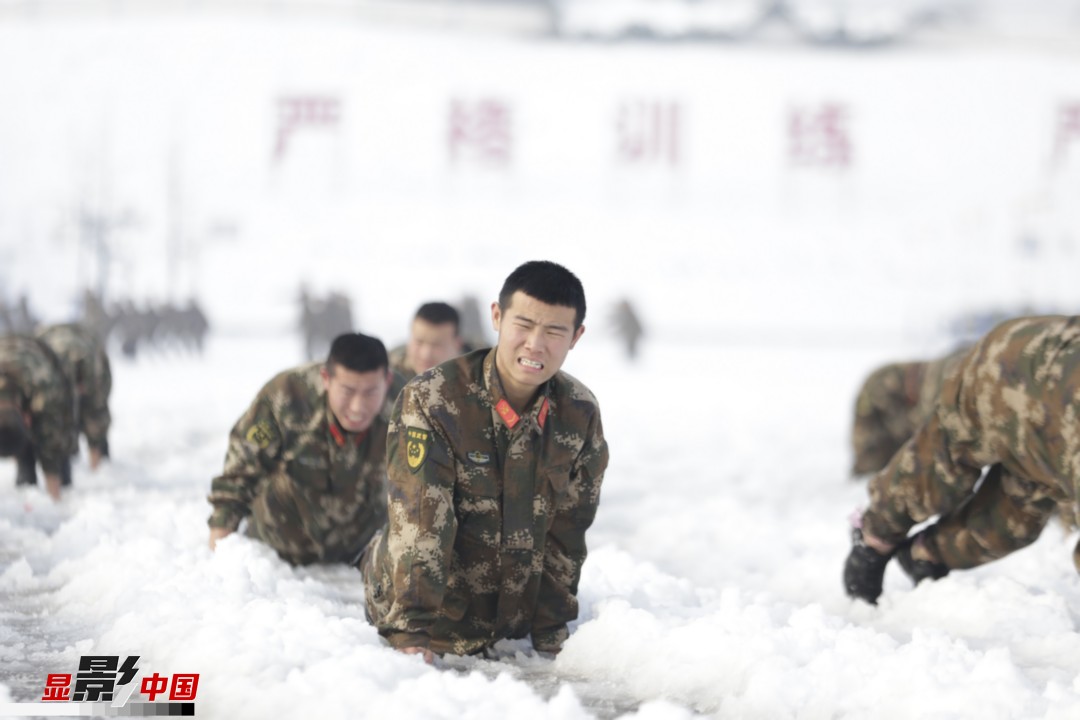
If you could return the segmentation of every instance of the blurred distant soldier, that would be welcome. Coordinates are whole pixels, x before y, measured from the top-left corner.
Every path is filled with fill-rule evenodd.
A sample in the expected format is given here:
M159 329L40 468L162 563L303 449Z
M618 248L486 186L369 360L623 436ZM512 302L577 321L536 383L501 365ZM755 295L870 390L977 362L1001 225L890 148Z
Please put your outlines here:
M180 319L182 327L182 335L193 345L197 352L202 353L206 336L209 330L209 322L199 303L195 299L191 299L180 313Z
M458 311L452 306L444 302L429 302L420 306L415 315L411 325L409 338L406 344L394 348L389 354L391 367L407 380L462 353L463 347L459 332L460 324Z
M73 451L73 401L70 387L59 360L45 344L30 336L12 335L0 338L0 457L12 457L16 459L18 470L16 483L20 485L35 485L37 481L36 463L40 463L45 477L45 489L55 499L59 499L62 485L70 483L70 457Z
M204 337L208 329L208 322L195 300L189 300L184 308L175 307L170 302L158 308L158 323L151 338L156 345L163 347L175 345L185 350L193 350L201 353Z
M110 363L103 344L93 331L80 324L70 323L44 327L36 333L36 337L48 346L60 361L72 389L74 427L73 451L77 451L78 445L77 435L81 432L86 439L91 469L96 470L102 459L109 457L108 434L111 422L109 404L112 382Z
M26 294L21 294L15 307L9 307L0 299L0 324L3 332L16 334L21 333L31 333L38 322L30 310Z
M356 562L365 544L386 519L386 433L389 410L388 397L394 377L388 366L386 350L380 339L351 332L333 339L326 363L310 363L278 374L262 388L250 407L232 429L223 474L213 480L209 498L214 510L209 519L211 548L248 518L246 534L267 543L290 564Z
M613 315L613 321L616 332L625 345L627 357L631 360L637 357L639 339L644 335L644 329L640 320L629 300L624 299L617 304Z
M106 343L113 326L113 321L100 298L92 290L84 290L82 303L83 309L83 315L82 324L97 334L103 344Z
M970 347L966 345L936 360L893 363L877 368L866 378L857 396L851 439L854 457L852 473L858 475L880 471L932 413L939 395L944 377L960 360Z
M577 586L586 553L585 534L595 517L608 455L596 399L582 383L559 370L584 331L585 297L581 283L568 269L550 262L529 262L511 272L490 312L498 338L497 348L478 350L443 363L410 381L395 402L388 438L389 514L387 527L371 541L361 562L369 617L393 648L432 660L434 653L470 654L483 651L501 639L530 637L536 651L558 652L568 636L567 623L578 617Z
M1080 477L1080 316L1048 316L1011 320L997 326L974 346L945 377L933 412L915 434L869 483L870 506L853 528L853 546L844 568L844 586L849 595L874 603L880 595L886 564L895 555L913 581L942 578L952 570L974 567L1004 556L1035 541L1060 502L1075 504ZM911 528L937 515L937 521L908 538ZM1080 544L1073 557L1080 571Z
M478 299L472 295L465 295L459 304L460 322L459 335L462 339L464 352L482 348L490 347L491 342L485 329L485 324L489 322L486 309L482 309Z
M310 295L306 288L302 287L299 295L301 306L300 328L303 339L305 356L310 360L323 353L333 339L343 333L351 332L354 326L350 300L347 295L339 292L332 292L325 300L316 298Z
M136 359L140 344L147 340L151 331L156 323L153 319L136 308L134 302L129 299L115 304L112 314L114 318L115 327L120 337L121 351L125 357Z

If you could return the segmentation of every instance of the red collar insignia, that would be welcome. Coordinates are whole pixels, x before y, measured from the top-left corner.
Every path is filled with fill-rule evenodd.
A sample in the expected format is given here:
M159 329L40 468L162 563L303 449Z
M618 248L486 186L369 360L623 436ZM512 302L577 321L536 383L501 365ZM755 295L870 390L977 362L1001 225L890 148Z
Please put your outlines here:
M345 446L345 436L341 429L338 427L336 422L331 421L329 424L330 432L339 448ZM354 438L354 445L359 446L366 437L367 431L357 434Z
M509 428L513 429L520 420L519 416L510 405L505 398L500 400L495 406L497 412Z

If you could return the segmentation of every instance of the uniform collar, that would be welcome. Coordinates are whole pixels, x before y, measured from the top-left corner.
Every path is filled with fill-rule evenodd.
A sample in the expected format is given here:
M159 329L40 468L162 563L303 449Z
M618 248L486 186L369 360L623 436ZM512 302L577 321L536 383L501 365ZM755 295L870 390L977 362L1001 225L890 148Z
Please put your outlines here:
M520 416L507 399L500 380L495 361L497 348L492 348L484 358L483 367L483 379L485 387L491 395L491 401L495 412L507 427L513 431L521 422L525 422L538 433L542 433L551 407L550 397L553 384L552 380L547 381L541 388L537 400L532 405L531 411L524 417Z
M370 431L370 427L365 431L358 433L347 432L339 423L329 406L327 398L327 403L325 408L329 433L337 447L344 447L347 442L351 442L354 446L359 446L364 440Z

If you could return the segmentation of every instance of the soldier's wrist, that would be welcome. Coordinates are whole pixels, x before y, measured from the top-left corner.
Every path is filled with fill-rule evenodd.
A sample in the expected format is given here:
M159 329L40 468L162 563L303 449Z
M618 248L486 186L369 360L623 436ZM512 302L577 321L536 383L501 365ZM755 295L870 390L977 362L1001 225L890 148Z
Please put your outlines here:
M240 524L242 517L234 511L225 507L215 507L211 515L208 520L209 527L213 529L225 529L231 532L235 532Z

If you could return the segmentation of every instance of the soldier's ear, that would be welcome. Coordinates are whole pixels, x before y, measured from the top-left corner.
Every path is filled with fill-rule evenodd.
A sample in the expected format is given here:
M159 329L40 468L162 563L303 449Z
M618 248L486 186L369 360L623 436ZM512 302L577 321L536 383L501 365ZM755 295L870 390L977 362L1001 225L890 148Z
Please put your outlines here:
M320 376L322 380L324 390L329 391L330 379L330 375L326 366L324 365L320 370Z
M585 330L585 326L581 325L574 333L572 340L569 347L573 349L580 338L584 334Z
M491 313L492 327L495 332L498 333L501 320L501 309L498 302L493 302L491 306Z

